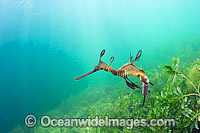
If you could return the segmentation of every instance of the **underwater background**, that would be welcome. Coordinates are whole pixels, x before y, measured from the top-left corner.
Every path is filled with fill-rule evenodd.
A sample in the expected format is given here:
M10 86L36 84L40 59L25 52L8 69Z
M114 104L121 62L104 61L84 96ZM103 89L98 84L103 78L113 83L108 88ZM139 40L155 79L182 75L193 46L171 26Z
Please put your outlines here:
M196 0L175 0L171 1L157 0L107 0L61 0L57 1L49 0L0 0L0 117L0 132L27 132L35 130L37 132L49 132L57 130L56 128L42 128L38 125L32 129L26 128L24 124L24 119L27 114L33 114L39 117L43 114L47 114L58 117L85 117L92 113L101 115L97 110L103 111L107 115L112 108L106 105L106 101L110 100L116 103L115 99L120 95L124 95L123 90L127 94L139 95L137 97L131 97L137 105L130 103L130 107L138 110L142 102L143 98L141 89L133 90L127 87L123 79L113 75L107 72L101 71L84 78L79 81L73 79L92 70L98 63L100 53L103 49L107 50L101 60L109 64L111 55L116 57L111 66L116 69L129 61L130 52L134 57L139 50L143 50L139 61L134 64L140 68L143 68L149 79L154 83L153 90L150 85L151 93L147 96L146 103L149 103L149 99L153 99L157 92L161 92L170 85L166 82L169 76L165 75L161 75L162 71L161 66L165 64L169 65L173 64L172 57L180 58L180 62L185 68L183 73L190 75L189 70L191 70L200 56L200 1ZM80 132L85 129L70 129L64 128L59 132ZM142 85L138 78L130 77L131 80L141 86ZM182 82L178 84L183 86L187 89L187 84ZM150 105L141 109L142 111L150 107ZM91 132L102 130L94 128ZM121 117L120 112L115 118ZM112 128L113 132L119 129ZM197 75L196 80L200 78Z

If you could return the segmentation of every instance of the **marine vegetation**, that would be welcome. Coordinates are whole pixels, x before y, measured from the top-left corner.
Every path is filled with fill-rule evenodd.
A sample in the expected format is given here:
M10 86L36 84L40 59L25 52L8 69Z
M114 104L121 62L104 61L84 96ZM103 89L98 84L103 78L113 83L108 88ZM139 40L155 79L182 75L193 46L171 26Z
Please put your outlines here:
M160 65L160 69L152 69L145 72L150 76L152 81L155 85L151 89L151 94L147 99L143 108L141 105L143 101L142 94L138 92L138 89L128 89L123 87L123 82L119 82L115 84L108 84L100 86L91 86L84 90L80 94L72 96L67 99L58 107L46 113L44 113L54 118L86 118L89 114L93 119L97 114L101 119L108 115L110 119L111 118L136 119L146 119L148 122L152 119L165 119L167 118L174 119L176 123L174 126L142 126L129 128L125 126L117 127L69 127L71 128L63 127L50 127L46 128L42 127L38 124L35 128L28 128L24 126L18 126L11 132L15 133L22 132L20 133L31 132L39 132L43 133L50 132L59 132L63 133L72 132L86 132L91 133L95 132L110 133L116 132L123 133L132 133L145 132L147 133L152 132L156 132L160 133L165 132L171 132L175 133L182 132L186 133L191 132L199 132L200 124L200 94L199 90L200 86L200 74L199 70L200 66L199 58L195 59L187 59L190 61L181 61L183 57L177 58L173 57L171 63L164 65Z
M105 54L105 50L103 50L100 55L99 63L97 67L96 65L92 71L85 74L77 78L74 79L77 80L78 80L95 72L100 70L104 70L110 72L114 75L124 78L126 82L127 86L128 86L133 89L137 88L141 88L140 87L132 82L131 81L128 77L129 76L139 77L141 81L143 84L143 91L144 99L143 104L144 106L145 98L150 91L148 90L149 86L149 84L153 85L153 83L149 82L149 80L148 78L142 69L140 69L132 63L136 62L134 61L139 61L139 57L141 56L142 51L140 50L137 54L135 59L133 61L132 59L133 57L131 53L130 56L130 62L121 66L118 70L111 68L111 63L113 62L114 58L115 57L111 57L110 64L108 65L105 63L101 61L101 57Z
M172 94L166 96L166 97L161 94L159 95L163 98L162 99L158 98L163 101L162 102L161 106L166 107L164 106L169 106L171 110L174 110L175 115L171 114L177 117L178 113L180 118L176 118L177 122L178 123L176 123L179 128L175 129L177 130L180 129L180 131L189 131L187 132L193 131L193 132L199 129L200 117L200 113L199 109L200 105L200 95L199 91L200 83L200 73L197 69L193 69L194 65L191 66L189 73L186 74L190 75L191 73L195 73L197 74L192 76L190 80L185 74L181 72L179 67L180 59L178 58L174 58L173 56L173 66L166 65L162 67L163 69L168 70L162 74L170 75L168 82L170 83L170 87L167 88L169 93L170 91L171 93ZM196 62L194 62L195 66L199 64L198 60L198 58ZM188 87L192 85L193 90L189 90ZM175 111L174 108L175 108L177 109Z

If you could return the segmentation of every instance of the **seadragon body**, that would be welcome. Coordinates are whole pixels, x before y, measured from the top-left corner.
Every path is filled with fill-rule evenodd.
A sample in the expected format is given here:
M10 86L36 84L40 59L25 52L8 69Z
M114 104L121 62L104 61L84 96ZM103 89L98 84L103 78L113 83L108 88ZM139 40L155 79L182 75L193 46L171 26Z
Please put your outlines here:
M99 64L97 66L96 65L92 71L80 76L80 77L74 79L77 80L78 80L82 78L95 72L100 70L104 70L108 72L110 72L114 75L124 78L126 82L127 86L128 86L133 89L137 88L141 88L140 87L129 80L128 77L129 76L139 77L141 81L142 83L143 81L143 90L144 100L145 102L145 98L148 93L150 93L149 89L148 91L149 83L152 85L153 85L149 80L143 70L138 68L138 67L133 64L133 62L138 61L142 51L140 50L137 54L136 58L133 61L132 58L132 53L130 56L130 62L123 65L118 69L111 68L111 64L114 59L114 57L111 57L111 60L109 65L101 61L101 57L104 55L105 51L106 50L103 50L100 55ZM143 103L144 106L144 101Z

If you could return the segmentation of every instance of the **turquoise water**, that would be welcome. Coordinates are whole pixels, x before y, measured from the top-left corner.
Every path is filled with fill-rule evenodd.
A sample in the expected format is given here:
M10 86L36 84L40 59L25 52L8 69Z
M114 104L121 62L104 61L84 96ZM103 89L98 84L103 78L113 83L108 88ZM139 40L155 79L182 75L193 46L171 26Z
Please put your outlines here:
M92 70L95 65L97 65L101 50L106 49L106 52L102 60L108 63L111 56L116 57L111 67L118 68L129 61L130 51L134 55L141 49L143 52L139 62L135 62L137 66L149 70L155 68L157 69L159 64L169 63L173 56L182 56L188 52L188 47L190 41L200 37L200 1L196 0L179 0L167 1L151 0L147 1L143 0L129 0L125 1L119 0L84 0L86 1L76 0L45 1L43 0L21 0L17 1L9 0L1 0L0 3L0 108L0 131L5 132L11 131L15 126L19 124L23 125L24 117L28 114L32 113L36 115L40 115L57 107L65 99L72 95L79 94L83 90L93 85L99 86L109 84L109 80L113 83L112 75L104 72L99 72L77 82L73 78ZM199 55L188 54L187 58L193 57L195 60ZM195 45L192 49L198 49L200 45ZM117 82L122 79L114 77Z

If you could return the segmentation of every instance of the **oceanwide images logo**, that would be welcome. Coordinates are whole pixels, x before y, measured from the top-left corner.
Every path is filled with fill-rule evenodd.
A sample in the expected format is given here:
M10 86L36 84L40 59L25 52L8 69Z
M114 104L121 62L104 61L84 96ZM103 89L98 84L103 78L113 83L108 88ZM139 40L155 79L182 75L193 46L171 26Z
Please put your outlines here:
M115 118L109 118L109 116L105 116L104 118L99 118L99 115L95 116L95 118L91 118L91 116L89 116L86 118L64 118L66 119L60 118L51 118L51 117L47 115L43 115L40 119L40 124L41 126L46 128L49 127L124 127L124 126L128 128L126 129L133 129L133 127L137 127L141 126L145 127L146 126L153 126L151 127L160 126L175 126L175 120L173 119L152 119L149 121L148 121L145 119L127 119L119 118L121 119ZM35 116L31 114L32 115L27 115L25 118L25 125L30 128L34 127L37 123L37 120Z

